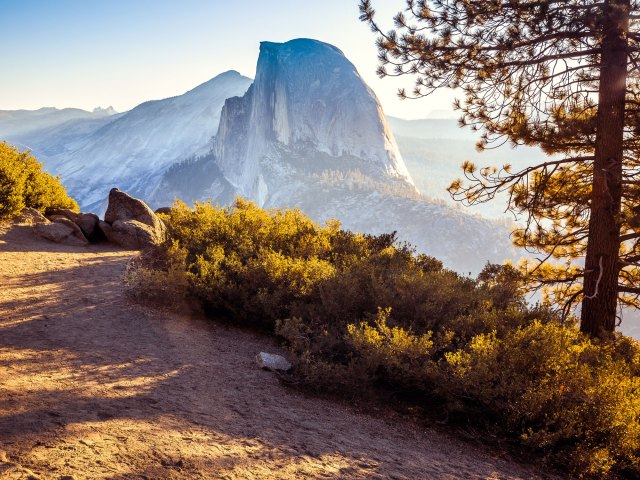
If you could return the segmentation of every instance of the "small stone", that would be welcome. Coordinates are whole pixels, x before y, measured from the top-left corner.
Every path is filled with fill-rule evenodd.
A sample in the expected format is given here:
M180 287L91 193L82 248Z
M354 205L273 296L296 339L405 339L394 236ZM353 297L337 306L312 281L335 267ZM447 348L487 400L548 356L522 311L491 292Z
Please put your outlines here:
M260 368L273 371L287 371L291 369L291 363L287 361L284 357L276 354L271 354L264 352L260 352L256 357L256 361L259 367Z

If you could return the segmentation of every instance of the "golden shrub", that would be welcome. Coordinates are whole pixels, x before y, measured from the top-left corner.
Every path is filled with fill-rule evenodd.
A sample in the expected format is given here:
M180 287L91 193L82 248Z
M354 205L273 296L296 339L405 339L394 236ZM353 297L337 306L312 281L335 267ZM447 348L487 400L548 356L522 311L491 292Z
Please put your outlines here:
M68 196L58 177L53 177L49 173L42 171L42 165L28 152L20 152L17 148L10 146L6 143L0 142L0 218L6 218L17 214L26 207L43 211L47 208L66 208L78 210L78 204Z
M320 227L297 210L264 210L240 198L228 209L198 203L193 209L178 201L167 217L170 241L155 252L156 258L129 276L130 287L141 295L152 289L163 298L190 294L210 314L270 329L289 343L300 382L314 388L356 396L384 389L398 395L407 392L412 400L424 398L463 413L479 426L496 423L504 434L585 478L640 476L640 346L634 340L621 336L606 342L595 342L582 335L572 324L562 323L551 308L527 305L521 292L521 279L514 267L490 265L474 280L444 269L438 260L414 252L409 246L396 244L394 234L373 236L344 231L336 221Z

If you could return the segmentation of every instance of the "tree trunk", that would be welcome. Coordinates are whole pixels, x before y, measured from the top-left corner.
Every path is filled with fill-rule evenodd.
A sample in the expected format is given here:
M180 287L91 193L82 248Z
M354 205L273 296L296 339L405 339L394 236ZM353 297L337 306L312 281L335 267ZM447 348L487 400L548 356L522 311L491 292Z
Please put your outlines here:
M581 317L581 331L593 337L604 337L615 330L618 295L618 278L620 267L618 259L620 244L620 218L622 187L623 142L628 51L628 39L630 0L606 0L603 24L603 31L595 153L589 227L589 234L585 266L584 289Z

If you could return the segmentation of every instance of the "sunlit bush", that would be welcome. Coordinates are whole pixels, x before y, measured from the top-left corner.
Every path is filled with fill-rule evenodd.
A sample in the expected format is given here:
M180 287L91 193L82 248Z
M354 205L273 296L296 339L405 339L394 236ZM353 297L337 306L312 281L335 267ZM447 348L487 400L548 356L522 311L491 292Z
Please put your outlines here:
M299 382L319 389L353 395L376 391L434 402L481 427L494 423L498 430L579 475L594 478L640 475L640 346L625 336L597 344L582 335L572 324L563 324L550 307L528 306L521 293L521 277L513 267L490 265L474 280L445 269L437 259L415 253L409 246L396 244L394 235L369 236L341 230L337 221L321 227L296 210L264 210L240 198L227 209L199 203L192 209L178 202L166 218L170 240L128 272L130 290L138 297L163 299L191 296L210 315L274 331L289 343Z
M584 337L576 328L537 321L501 334L494 331L474 336L466 345L449 350L442 358L435 355L431 335L393 332L380 321L375 326L363 325L349 327L351 342L356 353L353 362L364 363L371 372L381 372L397 385L410 381L414 388L432 388L445 400L463 399L468 410L479 418L488 417L499 421L503 430L517 436L525 444L539 450L559 463L569 459L573 471L588 477L602 478L614 472L637 476L640 472L640 349L635 341L623 337L611 342L597 344ZM383 320L388 320L389 312L385 312Z
M47 208L66 208L77 210L78 206L76 202L68 196L58 178L42 171L42 165L28 152L21 152L16 148L0 141L0 218L6 218L17 214L26 207L43 211Z

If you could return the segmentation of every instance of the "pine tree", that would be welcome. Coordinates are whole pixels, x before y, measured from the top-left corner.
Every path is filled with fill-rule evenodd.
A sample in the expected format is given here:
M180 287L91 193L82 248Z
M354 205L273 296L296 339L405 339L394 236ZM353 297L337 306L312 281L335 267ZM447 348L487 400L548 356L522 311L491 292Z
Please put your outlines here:
M543 254L536 265L523 265L534 289L553 287L555 298L567 311L581 299L581 330L594 337L604 337L615 329L619 305L640 307L640 30L640 4L635 0L406 0L406 9L394 17L395 28L387 33L380 28L370 0L360 0L361 18L378 34L379 76L413 75L417 79L412 93L400 90L400 97L423 97L441 88L461 89L463 97L454 104L461 113L460 124L481 132L478 149L488 149L503 144L538 146L550 156L543 162L514 170L511 165L478 169L468 161L463 165L465 180L456 180L449 189L454 198L469 203L487 202L505 191L509 209L525 221L514 233L515 244Z

